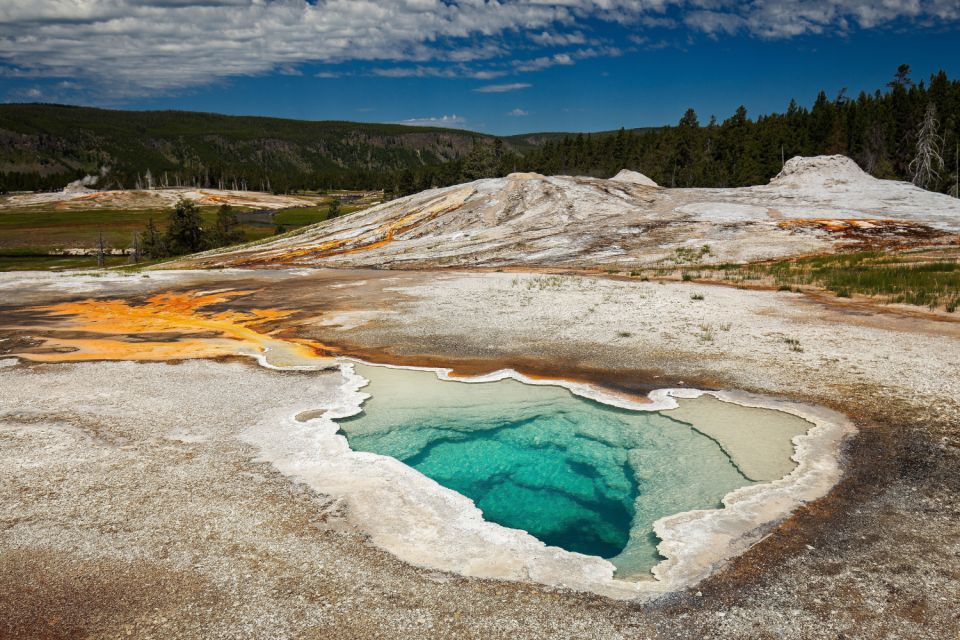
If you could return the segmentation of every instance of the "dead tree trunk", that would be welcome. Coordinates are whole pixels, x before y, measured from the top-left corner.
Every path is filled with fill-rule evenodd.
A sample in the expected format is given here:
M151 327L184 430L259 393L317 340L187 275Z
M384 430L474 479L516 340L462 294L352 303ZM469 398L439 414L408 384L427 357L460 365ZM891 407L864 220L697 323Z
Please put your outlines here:
M931 102L927 107L923 123L917 137L917 154L908 166L914 184L926 189L930 184L939 180L944 164L941 152L941 146L944 140L939 134L939 122L936 116L936 106Z
M955 172L954 174L955 182L950 191L952 196L956 198L960 198L960 143L958 143L955 152Z
M138 264L140 260L141 254L140 242L140 238L138 233L133 233L132 259L133 263Z

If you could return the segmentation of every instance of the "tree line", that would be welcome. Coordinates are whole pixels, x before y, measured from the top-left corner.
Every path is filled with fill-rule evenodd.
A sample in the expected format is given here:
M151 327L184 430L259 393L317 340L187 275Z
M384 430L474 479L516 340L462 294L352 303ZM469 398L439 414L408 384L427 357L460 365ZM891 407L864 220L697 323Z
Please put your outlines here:
M233 245L244 242L248 239L240 225L239 217L232 206L224 204L217 209L212 225L205 225L200 211L195 202L189 199L181 199L175 205L169 216L167 227L162 232L152 217L148 218L144 231L134 237L133 258L136 263L141 259L158 260ZM328 204L326 219L338 218L342 213L340 201L334 197ZM288 229L283 225L277 224L275 234L285 233Z
M949 79L944 70L914 83L908 65L901 65L885 88L851 97L844 88L831 99L821 90L809 109L791 101L784 112L751 118L743 105L722 122L711 116L704 125L695 111L689 108L676 125L640 131L567 135L521 153L503 139L473 134L472 148L426 161L405 167L396 157L393 169L338 166L307 166L297 170L246 165L202 165L149 175L148 171L114 168L107 181L97 187L178 186L259 189L280 193L337 189L382 190L391 198L476 179L503 176L515 171L608 177L625 168L640 171L662 185L673 187L735 187L766 183L781 170L785 160L797 155L845 154L853 159L868 173L879 178L911 180L927 189L956 195L960 181L960 81ZM0 173L0 191L51 189L81 176Z
M142 257L150 260L154 260L197 252L239 243L245 239L237 216L231 205L222 205L218 208L213 226L208 229L204 227L199 209L193 200L184 199L177 202L171 214L165 231L161 232L152 217L148 220L145 230L137 239L134 249L134 259L138 260Z
M8 172L0 172L0 193L5 193L21 191L59 191L69 182L82 179L86 174L81 171L77 172L45 174L38 171L28 172L21 172L12 171Z
M688 109L677 125L636 133L622 129L612 134L577 134L550 141L523 155L503 152L503 146L478 144L465 158L442 166L399 171L385 188L399 195L476 178L503 176L513 171L531 171L548 175L564 174L609 177L625 168L642 172L665 187L738 187L766 183L781 170L786 159L799 155L843 154L852 158L868 173L879 178L910 180L927 189L958 195L960 157L960 82L949 79L943 70L918 84L911 79L909 65L901 65L885 89L850 97L843 89L831 100L822 90L809 110L792 100L785 111L751 119L743 106L721 123L712 117L703 125L694 109Z

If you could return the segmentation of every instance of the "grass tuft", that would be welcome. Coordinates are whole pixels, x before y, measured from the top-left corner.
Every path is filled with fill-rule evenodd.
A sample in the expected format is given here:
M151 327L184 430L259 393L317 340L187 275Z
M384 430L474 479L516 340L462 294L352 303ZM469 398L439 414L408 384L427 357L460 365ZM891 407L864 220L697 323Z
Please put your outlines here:
M795 338L789 337L783 338L784 343L788 345L790 351L795 352L803 352L803 348L799 340Z
M936 308L956 308L960 301L960 250L939 247L931 250L894 253L885 251L865 251L741 265L723 264L713 269L713 276L738 283L753 281L768 282L779 291L801 293L801 287L812 286L832 291L837 297L849 298L855 295L867 296L888 303L899 303Z

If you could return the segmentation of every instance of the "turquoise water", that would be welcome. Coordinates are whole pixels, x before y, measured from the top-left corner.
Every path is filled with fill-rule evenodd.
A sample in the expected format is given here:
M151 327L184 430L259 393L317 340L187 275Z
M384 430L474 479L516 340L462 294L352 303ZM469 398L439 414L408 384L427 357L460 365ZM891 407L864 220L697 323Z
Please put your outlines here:
M468 384L438 380L433 373L358 366L357 371L372 382L364 390L372 395L359 415L339 421L352 449L395 457L445 486L473 499L487 520L526 531L549 545L613 560L621 577L641 576L660 560L652 527L658 518L691 509L719 507L723 494L751 482L739 472L717 443L689 426L658 413L625 411L579 398L559 387L525 385L511 380L490 383Z

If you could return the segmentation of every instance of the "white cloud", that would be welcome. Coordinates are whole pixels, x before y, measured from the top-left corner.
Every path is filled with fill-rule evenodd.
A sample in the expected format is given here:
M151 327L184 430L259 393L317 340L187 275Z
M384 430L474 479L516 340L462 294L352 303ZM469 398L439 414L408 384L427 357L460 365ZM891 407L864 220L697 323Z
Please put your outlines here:
M30 86L12 91L6 96L4 101L9 101L20 102L24 101L31 102L41 101L47 97L44 91L38 87L34 86Z
M574 64L573 60L570 54L566 53L558 53L551 56L544 56L528 60L514 61L514 67L519 72L526 72L537 71L559 65L570 65Z
M715 35L720 33L733 34L745 27L746 21L741 17L737 15L715 11L695 11L690 13L685 17L684 21L687 25L695 28L709 35Z
M869 29L881 27L899 20L908 20L924 26L934 22L951 22L960 19L960 4L955 0L761 0L742 4L723 0L699 3L699 7L686 13L683 20L688 27L711 35L745 33L768 39L787 38L808 34L846 33L856 28Z
M544 32L534 33L529 35L530 40L541 46L560 46L579 45L586 44L587 40L583 33L579 31L575 31L570 33L563 33L542 31Z
M471 0L452 3L439 0L319 0L315 3L299 0L3 0L0 4L0 62L23 75L88 78L120 95L207 84L231 76L258 74L283 69L292 70L305 63L335 64L353 60L416 63L480 60L508 55L499 41L504 33L519 28L543 28L574 19L570 8L561 4L521 1L505 2L502 6ZM497 72L482 70L484 77L491 77Z
M960 21L960 3L956 0L529 0L121 0L0 0L0 75L7 77L47 77L79 79L92 91L122 96L208 84L236 76L299 70L310 64L334 65L357 60L379 65L379 75L493 78L512 72L529 72L571 64L586 57L618 55L619 50L607 36L624 41L631 35L661 40L653 31L680 28L714 37L747 34L763 38L787 38L803 34L838 33L882 27L903 19L922 26ZM616 25L602 41L589 36L598 21Z
M530 113L518 107L514 109L507 113L508 116L517 117L521 117L529 115Z
M466 118L454 114L450 115L445 115L437 117L412 118L400 121L396 123L411 126L424 126L454 128L464 128L467 122Z
M372 75L391 78L402 78L413 77L420 78L427 77L450 78L472 78L482 80L488 80L506 75L506 71L494 69L486 69L482 70L474 69L464 65L458 65L451 67L417 65L415 66L401 66L385 68L375 68L371 70Z
M489 80L505 76L508 74L504 71L498 70L480 70L472 73L471 77L480 80Z
M502 93L515 91L530 88L532 85L528 83L517 82L519 83L498 84L482 86L474 89L475 92L484 93Z
M450 70L431 67L419 66L415 67L374 68L371 73L376 76L391 78L420 77L455 77L454 71Z

